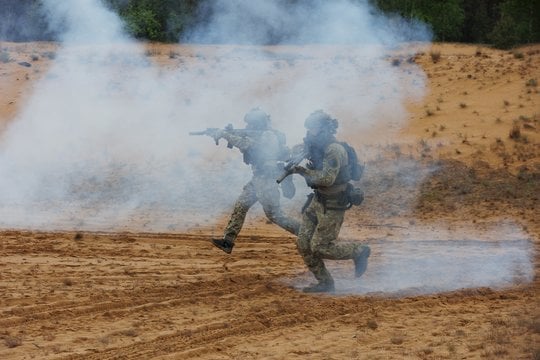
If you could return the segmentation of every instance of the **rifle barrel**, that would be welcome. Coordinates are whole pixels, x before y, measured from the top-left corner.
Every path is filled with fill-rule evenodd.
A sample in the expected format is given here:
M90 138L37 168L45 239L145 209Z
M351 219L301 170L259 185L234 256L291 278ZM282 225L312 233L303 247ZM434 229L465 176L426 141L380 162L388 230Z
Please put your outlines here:
M291 174L291 171L284 171L282 175L275 181L279 184L286 178Z

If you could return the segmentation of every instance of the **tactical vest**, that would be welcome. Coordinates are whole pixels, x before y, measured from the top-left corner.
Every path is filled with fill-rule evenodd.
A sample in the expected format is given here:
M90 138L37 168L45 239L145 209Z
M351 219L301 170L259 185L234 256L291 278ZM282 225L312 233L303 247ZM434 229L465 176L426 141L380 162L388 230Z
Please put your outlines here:
M336 142L329 143L328 146L334 143L340 144L347 152L347 163L341 166L335 180L334 185L340 185L345 184L352 180L359 180L361 175L361 167L358 163L358 159L355 150L345 142ZM316 149L310 148L309 160L313 169L322 170L323 166L324 154L327 149Z
M340 145L347 151L347 163L341 166L334 182L329 188L336 189L340 189L340 191L333 194L313 186L308 183L311 187L315 189L315 192L309 196L302 210L303 213L309 204L314 198L323 205L324 211L329 210L345 210L349 209L354 205L358 206L364 201L364 194L362 190L353 186L349 181L354 180L359 180L363 171L363 166L358 163L358 159L355 150L345 142L335 142ZM323 166L324 154L326 149L321 150L311 148L309 154L310 168L318 170L322 170Z
M268 130L261 131L258 135L254 140L258 143L258 145L251 148L243 153L243 160L245 164L258 166L256 165L261 164L268 160L286 160L288 156L288 153L286 145L286 139L285 135L281 132L277 130L273 129L266 129ZM264 144L259 143L260 137L264 131L272 131L278 139L279 147L276 154L276 159L268 159L267 149L263 146Z

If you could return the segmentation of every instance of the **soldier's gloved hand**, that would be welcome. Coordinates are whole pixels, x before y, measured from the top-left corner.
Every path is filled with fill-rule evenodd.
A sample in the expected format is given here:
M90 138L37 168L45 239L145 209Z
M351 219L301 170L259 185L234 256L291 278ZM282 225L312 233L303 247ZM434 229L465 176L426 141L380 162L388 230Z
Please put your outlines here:
M295 166L293 169L293 173L299 174L301 175L305 175L307 171L307 169L302 166Z

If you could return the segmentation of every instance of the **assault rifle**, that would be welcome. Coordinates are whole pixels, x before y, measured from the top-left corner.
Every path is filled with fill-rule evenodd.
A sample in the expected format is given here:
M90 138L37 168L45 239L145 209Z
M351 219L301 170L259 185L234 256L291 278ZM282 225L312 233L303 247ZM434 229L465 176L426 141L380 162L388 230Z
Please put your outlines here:
M283 169L283 173L281 175L276 181L279 184L286 178L293 173L295 167L299 165L307 156L307 153L302 143L301 145L296 145L292 150L291 155L289 159L285 164Z
M218 128L207 128L206 130L200 131L189 132L189 135L201 136L206 135L214 138L216 145L220 144L219 143L219 138L217 138L217 134L220 129Z
M216 145L220 144L219 143L219 137L217 136L219 132L225 132L240 136L251 136L260 134L262 130L238 129L234 129L232 124L228 124L224 129L214 128L208 128L205 130L201 131L189 132L189 135L193 135L197 136L206 135L214 138ZM232 149L232 145L228 144L227 147Z

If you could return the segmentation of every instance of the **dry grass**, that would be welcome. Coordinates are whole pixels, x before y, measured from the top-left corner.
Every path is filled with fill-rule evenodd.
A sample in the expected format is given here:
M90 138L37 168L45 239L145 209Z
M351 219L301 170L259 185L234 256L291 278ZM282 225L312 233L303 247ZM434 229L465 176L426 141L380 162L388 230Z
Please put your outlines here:
M509 133L509 138L515 140L519 140L521 137L521 128L519 123L518 122L514 122L511 129Z
M161 51L160 50L151 48L152 49L147 49L145 52L145 56L149 57L153 57L161 55Z
M536 79L532 78L530 79L526 82L526 86L531 87L537 87L538 83Z
M6 51L1 51L0 54L0 62L4 63L8 63L8 62L12 61L12 60L8 52Z
M441 57L441 52L439 51L431 51L430 54L431 59L433 63L438 63L440 61Z
M378 328L378 324L375 320L371 319L372 320L368 320L366 325L369 329L374 330L376 330Z
M139 335L137 330L133 328L129 328L131 329L124 330L119 333L122 335L132 337L137 337Z
M19 337L8 336L4 338L4 342L5 344L8 348L13 348L21 345L22 343L22 339Z

